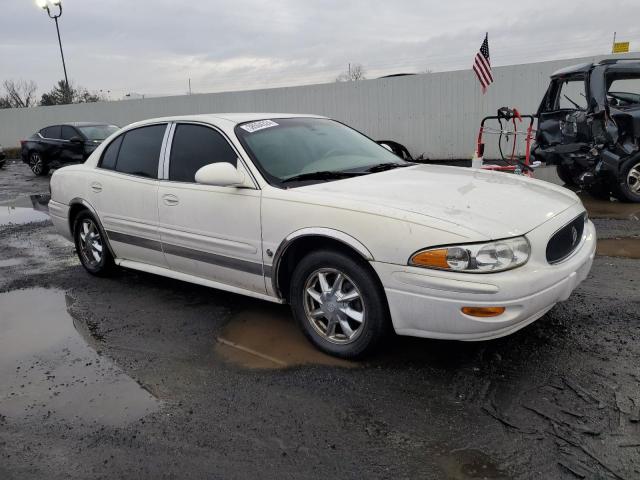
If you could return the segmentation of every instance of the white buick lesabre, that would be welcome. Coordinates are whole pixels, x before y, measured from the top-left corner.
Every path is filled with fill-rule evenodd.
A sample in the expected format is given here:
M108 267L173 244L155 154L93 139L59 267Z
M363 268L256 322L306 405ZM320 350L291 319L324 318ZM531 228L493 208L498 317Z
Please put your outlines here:
M63 167L52 174L50 212L57 229L75 243L80 260L88 273L105 275L117 265L277 302L288 302L303 332L321 351L352 359L370 351L394 329L398 334L442 339L481 340L505 336L535 321L559 301L565 300L590 271L596 244L595 230L577 196L564 188L514 175L455 167L419 165L405 162L360 133L334 120L310 115L258 114L216 114L155 119L133 124L112 135L81 165Z

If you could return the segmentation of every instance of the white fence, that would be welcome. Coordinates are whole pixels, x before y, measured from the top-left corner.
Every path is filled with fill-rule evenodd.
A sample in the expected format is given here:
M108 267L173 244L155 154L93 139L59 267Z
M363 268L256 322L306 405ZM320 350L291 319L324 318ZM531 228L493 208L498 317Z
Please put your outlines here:
M203 94L76 105L0 110L0 145L12 146L44 126L69 121L102 121L123 126L136 120L169 115L223 112L276 112L321 114L340 120L360 130L375 139L392 139L406 145L413 155L424 153L430 159L470 158L481 117L494 113L502 105L516 106L522 113L535 112L546 89L550 74L561 67L582 62L589 62L602 57L588 57L493 68L495 81L486 95L482 95L476 78L471 70L436 73L353 82L235 92ZM487 156L495 156L495 150L489 148Z

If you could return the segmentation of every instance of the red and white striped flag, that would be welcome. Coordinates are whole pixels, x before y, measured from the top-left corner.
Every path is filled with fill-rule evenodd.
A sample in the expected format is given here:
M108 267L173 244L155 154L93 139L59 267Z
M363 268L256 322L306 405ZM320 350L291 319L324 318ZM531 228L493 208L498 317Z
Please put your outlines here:
M488 33L487 33L478 53L476 54L474 62L473 69L477 76L481 86L483 94L487 92L487 87L493 82L492 71L490 61L488 39Z

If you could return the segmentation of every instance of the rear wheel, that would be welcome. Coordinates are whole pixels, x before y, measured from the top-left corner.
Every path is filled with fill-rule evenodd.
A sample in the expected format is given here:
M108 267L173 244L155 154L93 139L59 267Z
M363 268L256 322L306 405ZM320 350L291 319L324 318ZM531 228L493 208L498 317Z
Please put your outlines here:
M344 358L360 358L372 352L389 331L390 324L384 292L373 272L367 266L340 252L325 250L311 253L300 261L293 274L290 291L290 302L294 316L306 337L319 349L331 355Z
M626 160L622 165L620 172L619 183L615 185L615 189L614 192L617 198L622 201L640 203L640 155Z
M90 274L98 276L105 276L111 273L115 266L113 258L106 243L106 239L95 218L90 212L85 210L78 215L74 223L74 241L79 258L83 266Z
M29 156L29 165L33 173L37 176L43 176L47 175L49 171L49 167L45 164L42 157L40 153L36 152L31 152Z

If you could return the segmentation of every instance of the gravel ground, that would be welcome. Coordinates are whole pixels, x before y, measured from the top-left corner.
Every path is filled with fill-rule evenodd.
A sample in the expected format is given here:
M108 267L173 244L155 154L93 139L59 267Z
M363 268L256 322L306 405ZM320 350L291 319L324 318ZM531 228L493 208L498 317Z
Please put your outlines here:
M441 479L640 478L640 286L639 261L621 257L597 256L590 276L570 298L529 327L509 337L488 342L462 343L394 337L380 354L358 365L327 362L306 348L297 334L283 335L281 350L297 351L297 360L280 365L256 365L222 350L216 340L232 326L267 313L280 328L293 328L287 309L232 294L123 269L114 278L96 278L84 273L72 246L57 235L49 221L35 213L34 222L0 226L0 479L61 478L426 478ZM43 198L29 195L48 193L48 179L34 178L23 164L11 163L0 174L0 205L43 208ZM639 237L640 221L629 219L596 219L600 238ZM0 206L0 220L29 213Z

